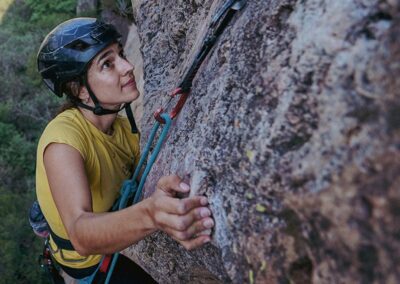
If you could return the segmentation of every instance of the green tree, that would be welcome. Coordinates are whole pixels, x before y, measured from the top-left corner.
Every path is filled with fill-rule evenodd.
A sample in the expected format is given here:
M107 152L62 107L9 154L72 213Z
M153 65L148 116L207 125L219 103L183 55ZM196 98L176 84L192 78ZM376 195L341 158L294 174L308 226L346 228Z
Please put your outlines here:
M0 215L2 219L0 223L0 256L0 283L47 283L46 277L41 271L37 263L38 256L41 249L42 243L31 231L27 217L27 213L33 196L32 192L27 192L23 193L17 192L13 192L7 189L0 188Z
M75 16L76 0L55 0L51 1L33 0L8 0L0 2L0 52L1 56L0 65L0 204L0 216L2 220L0 224L0 283L48 283L47 278L41 270L38 264L38 257L42 249L43 241L33 234L28 221L28 211L35 197L34 174L37 141L45 125L54 114L59 104L55 97L49 95L49 91L43 86L36 70L36 54L40 44L47 33L59 23L67 19Z

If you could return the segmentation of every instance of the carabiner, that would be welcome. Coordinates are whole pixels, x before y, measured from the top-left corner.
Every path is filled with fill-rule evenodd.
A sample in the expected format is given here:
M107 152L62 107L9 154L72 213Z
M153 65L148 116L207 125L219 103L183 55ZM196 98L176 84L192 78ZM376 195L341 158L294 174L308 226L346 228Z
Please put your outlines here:
M170 94L171 99L175 98L177 95L181 95L176 105L172 109L170 113L171 120L172 119L173 119L178 115L186 101L189 94L189 92L184 92L181 87L180 89L179 87L173 91L171 95ZM161 114L164 113L164 109L165 108L161 107L155 111L154 116L157 121L163 124L165 124L165 120L161 117Z
M222 16L230 9L235 10L237 11L242 9L245 5L247 1L248 0L228 0L228 1L224 3L222 7L220 9L212 19L210 26L211 28L215 27L217 23L221 20Z

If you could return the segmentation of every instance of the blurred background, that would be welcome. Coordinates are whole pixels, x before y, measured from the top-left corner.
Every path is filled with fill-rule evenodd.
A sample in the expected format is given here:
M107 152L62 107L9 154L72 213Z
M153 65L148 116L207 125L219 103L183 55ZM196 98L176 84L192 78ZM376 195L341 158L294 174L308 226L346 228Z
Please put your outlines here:
M36 54L41 42L49 31L64 20L77 16L88 16L105 18L121 27L129 27L124 23L132 21L131 8L131 1L97 1L59 0L48 1L36 0L0 0L0 158L0 283L50 283L38 265L38 259L42 249L43 241L32 233L28 220L28 211L35 198L35 173L36 145L42 131L46 124L53 116L62 102L53 95L42 85L36 66Z

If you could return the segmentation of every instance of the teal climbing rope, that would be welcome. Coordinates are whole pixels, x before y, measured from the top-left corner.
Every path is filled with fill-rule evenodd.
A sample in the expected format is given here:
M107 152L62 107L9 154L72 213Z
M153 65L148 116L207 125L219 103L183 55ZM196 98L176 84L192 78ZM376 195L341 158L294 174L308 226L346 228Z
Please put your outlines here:
M170 127L172 123L172 120L169 114L165 113L161 115L165 122L163 125L162 129L154 148L149 158L148 157L155 138L161 123L156 121L153 127L148 140L132 178L125 181L120 190L120 197L114 205L113 211L120 210L126 207L129 199L133 197L133 204L136 204L140 200L145 182L150 171L156 159L167 136ZM118 259L119 253L114 253L105 283L108 284ZM137 183L140 173L147 160L147 163L145 167L139 183Z
M226 0L224 4L213 18L210 24L209 29L202 46L178 87L171 93L169 102L174 98L179 97L178 102L168 115L164 110L164 107L159 108L154 115L156 121L150 134L149 139L142 154L138 165L131 179L125 181L122 186L120 196L112 210L119 210L125 208L129 199L133 198L133 204L136 204L140 199L142 195L142 191L147 177L157 157L166 138L173 119L179 114L191 90L193 80L197 73L201 65L237 11L241 10L246 4L247 0ZM119 253L114 253L111 264L105 283L108 284L116 264ZM154 148L148 160L149 154L160 125L164 125ZM144 165L148 161L138 184L137 181Z

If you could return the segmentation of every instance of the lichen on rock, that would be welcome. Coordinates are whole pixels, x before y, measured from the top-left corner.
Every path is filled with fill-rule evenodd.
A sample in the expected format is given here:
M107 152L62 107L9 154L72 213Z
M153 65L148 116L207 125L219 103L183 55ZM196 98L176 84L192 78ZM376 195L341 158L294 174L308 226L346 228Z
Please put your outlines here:
M284 283L395 283L400 281L400 271L397 264L400 252L398 215L400 211L400 107L399 98L400 82L397 78L400 73L400 7L396 1L339 0L335 1L249 0L245 8L235 16L200 69L193 83L193 88L185 107L176 119L161 153L147 181L145 196L150 195L158 178L166 174L177 173L191 182L192 194L208 195L216 224L212 244L189 253L163 233L156 233L128 249L124 252L145 268L154 278L162 283ZM142 144L144 144L153 123L152 112L166 100L166 95L175 88L197 52L212 17L222 4L222 0L209 1L134 1L135 16L143 57L144 89L143 93Z

